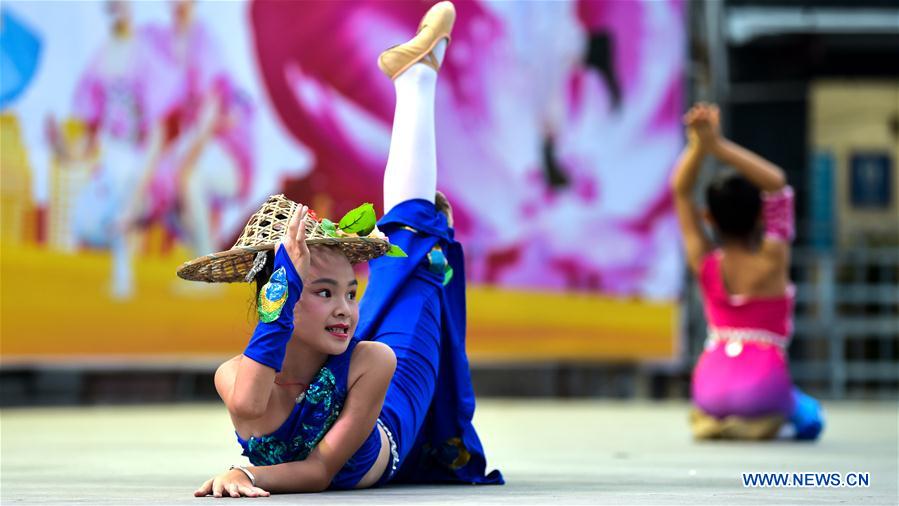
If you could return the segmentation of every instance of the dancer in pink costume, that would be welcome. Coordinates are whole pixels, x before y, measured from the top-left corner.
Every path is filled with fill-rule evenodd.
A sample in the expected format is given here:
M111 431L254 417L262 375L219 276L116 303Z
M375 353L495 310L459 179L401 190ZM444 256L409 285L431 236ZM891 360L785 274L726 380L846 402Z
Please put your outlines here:
M146 214L152 219L162 219L183 235L195 253L205 253L218 247L214 221L215 214L223 205L240 203L249 195L254 162L253 151L253 106L236 88L222 63L217 46L207 28L195 18L194 2L190 0L172 1L172 25L167 27L152 26L147 29L148 37L166 67L159 79L166 88L172 90L163 123L165 155L158 165L146 173L137 197L146 199L132 211L132 220Z
M705 350L700 357L693 374L692 390L695 407L692 417L694 435L698 438L766 439L777 436L783 424L799 439L816 439L824 425L818 402L792 386L787 361L787 348L791 334L795 290L789 279L790 243L794 235L793 194L781 169L755 154L720 136L718 107L698 103L685 116L689 141L681 157L672 180L673 193L690 268L699 280L709 328ZM702 160L708 154L735 168L736 172L721 172L706 189L707 216L721 245L715 247L704 233L698 211L692 197Z
M120 299L128 298L133 292L133 271L132 260L136 237L132 233L117 226L122 210L127 208L138 185L143 166L157 163L160 152L158 145L153 142L154 127L162 117L169 98L167 88L154 82L162 67L161 61L148 43L145 33L134 31L130 3L122 1L110 1L106 5L111 31L109 39L98 49L77 85L72 115L86 124L88 131L87 153L68 153L55 123L50 125L50 138L56 151L64 160L99 152L99 164L90 181L75 200L72 228L77 241L87 246L111 248L113 260L111 295Z

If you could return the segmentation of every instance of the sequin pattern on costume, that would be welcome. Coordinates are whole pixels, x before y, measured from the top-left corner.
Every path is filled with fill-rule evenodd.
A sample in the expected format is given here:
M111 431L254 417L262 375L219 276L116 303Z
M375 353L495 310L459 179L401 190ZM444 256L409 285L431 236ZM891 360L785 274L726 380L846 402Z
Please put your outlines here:
M440 446L434 447L429 444L423 445L423 459L427 459L449 469L456 470L465 466L471 460L471 454L464 445L460 437L454 437L447 440ZM427 462L422 465L429 465Z
M286 272L283 266L273 273L269 280L263 287L259 294L258 305L258 313L260 321L267 323L274 321L279 317L287 299L288 291Z
M443 284L446 285L450 282L454 273L442 249L437 243L427 255L428 267L430 271L443 276Z
M346 393L338 390L335 376L328 367L323 367L315 377L298 407L301 411L301 421L295 429L296 433L288 442L278 436L280 429L273 434L260 437L250 437L243 453L253 465L272 465L292 461L305 460L338 418Z

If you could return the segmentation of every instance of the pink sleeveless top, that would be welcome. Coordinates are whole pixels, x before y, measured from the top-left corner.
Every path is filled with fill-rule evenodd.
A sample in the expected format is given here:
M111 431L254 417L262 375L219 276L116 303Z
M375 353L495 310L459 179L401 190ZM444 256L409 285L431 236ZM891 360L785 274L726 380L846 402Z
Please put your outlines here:
M694 402L703 410L715 416L756 416L778 413L788 415L792 411L791 382L786 360L786 350L792 331L792 318L795 300L795 288L791 285L783 296L752 298L728 293L721 274L722 251L716 250L709 253L702 261L699 279L709 331L706 347L694 371L692 388ZM769 239L789 241L794 237L793 212L793 192L789 186L780 191L764 195L763 206L766 234Z
M711 331L717 334L737 332L750 333L771 338L780 338L776 343L784 348L792 331L792 318L795 296L795 289L791 284L783 296L755 298L729 294L725 286L721 272L722 251L716 249L704 257L701 266L699 280L703 295L705 314ZM765 224L766 238L790 242L794 238L793 190L787 185L781 191L763 195L763 212Z

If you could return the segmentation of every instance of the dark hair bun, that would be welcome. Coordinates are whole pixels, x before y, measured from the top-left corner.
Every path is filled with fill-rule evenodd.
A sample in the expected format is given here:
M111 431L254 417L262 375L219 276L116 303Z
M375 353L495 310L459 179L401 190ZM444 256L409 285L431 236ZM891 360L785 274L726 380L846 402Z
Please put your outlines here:
M762 204L761 193L758 188L741 175L731 170L726 170L718 173L706 189L706 201L715 226L722 239L726 241L731 240L752 241L757 233Z

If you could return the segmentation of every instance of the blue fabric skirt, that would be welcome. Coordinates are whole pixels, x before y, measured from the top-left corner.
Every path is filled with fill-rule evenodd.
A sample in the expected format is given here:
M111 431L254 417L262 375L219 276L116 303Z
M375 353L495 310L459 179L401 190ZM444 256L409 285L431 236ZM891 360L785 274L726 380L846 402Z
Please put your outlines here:
M440 354L440 308L438 288L421 273L416 271L399 293L390 315L384 321L374 339L391 347L397 358L397 367L385 398L381 419L394 431L400 462L404 461L415 441L415 436L423 425L433 398L439 372Z
M455 241L444 216L436 210L433 203L423 200L410 200L397 205L379 221L378 228L407 253L407 258L381 257L370 262L371 272L368 288L362 299L357 337L389 344L397 356L397 368L385 399L381 419L393 434L398 448L398 470L389 480L395 482L434 483L457 482L464 483L503 484L503 477L497 469L487 475L483 448L472 423L475 400L465 348L465 287L464 264L461 245ZM434 265L436 257L454 272L451 278Z

